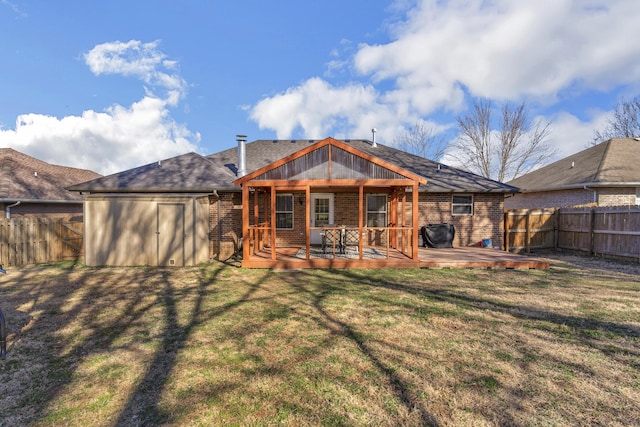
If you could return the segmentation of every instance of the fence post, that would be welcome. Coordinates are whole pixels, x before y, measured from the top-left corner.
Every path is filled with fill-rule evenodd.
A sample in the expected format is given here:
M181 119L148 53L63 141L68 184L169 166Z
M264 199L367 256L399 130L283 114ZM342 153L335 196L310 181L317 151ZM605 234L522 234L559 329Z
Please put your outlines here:
M595 208L591 208L590 211L589 241L589 255L591 256L595 255L594 247L595 241Z
M553 212L553 250L556 251L558 250L558 242L560 239L560 209L555 209Z
M505 210L504 215L504 224L505 234L504 238L505 244L505 252L509 252L509 224L509 212Z
M531 234L530 225L530 220L531 210L528 210L525 219L525 249L526 253L530 253L530 238Z

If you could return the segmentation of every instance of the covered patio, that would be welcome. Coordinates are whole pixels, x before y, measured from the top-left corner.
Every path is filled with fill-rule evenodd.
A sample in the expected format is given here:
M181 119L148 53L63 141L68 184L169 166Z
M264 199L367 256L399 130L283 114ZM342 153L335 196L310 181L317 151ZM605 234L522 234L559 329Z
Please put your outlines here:
M426 179L354 148L332 138L328 138L238 179L233 183L242 187L243 268L284 268L417 267L419 262L418 245L418 201L419 184L426 185Z

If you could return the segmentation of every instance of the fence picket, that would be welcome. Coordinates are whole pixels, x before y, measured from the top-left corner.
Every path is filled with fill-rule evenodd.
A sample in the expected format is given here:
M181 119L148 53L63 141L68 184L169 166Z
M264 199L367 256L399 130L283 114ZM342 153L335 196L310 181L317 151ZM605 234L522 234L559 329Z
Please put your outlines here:
M69 225L67 220L59 218L14 218L8 219L4 218L0 219L0 264L15 267L29 264L53 262L69 259L76 259L82 257L82 251L78 253L77 248L83 248L82 222L75 222ZM68 246L65 241L69 242Z
M592 255L600 255L629 258L640 262L640 207L617 207L565 208L551 210L528 210L506 211L505 216L505 241L510 250L521 251L529 248L544 249L564 249L585 252ZM549 238L550 232L554 234L553 238Z

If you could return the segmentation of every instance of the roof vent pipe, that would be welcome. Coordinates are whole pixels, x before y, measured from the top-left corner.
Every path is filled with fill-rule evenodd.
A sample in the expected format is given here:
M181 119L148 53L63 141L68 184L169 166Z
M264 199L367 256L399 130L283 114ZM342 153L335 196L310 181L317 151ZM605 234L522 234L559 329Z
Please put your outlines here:
M377 147L376 140L375 138L377 130L376 128L372 128L372 147Z
M236 135L236 139L238 144L238 168L236 173L238 177L242 177L246 175L246 135Z

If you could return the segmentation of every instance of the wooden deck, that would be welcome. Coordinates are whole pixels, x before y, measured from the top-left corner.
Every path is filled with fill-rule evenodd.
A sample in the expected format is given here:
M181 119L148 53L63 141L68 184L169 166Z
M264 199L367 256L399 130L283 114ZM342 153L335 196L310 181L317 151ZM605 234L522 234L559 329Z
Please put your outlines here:
M398 251L390 250L387 258L385 250L383 259L352 259L335 257L303 259L299 255L300 247L276 248L276 260L271 260L271 252L266 250L253 255L247 260L242 260L242 266L249 268L278 268L287 269L310 268L473 268L496 269L543 269L549 267L549 263L530 256L518 255L495 249L476 247L444 248L435 249L431 248L419 248L419 262L414 261Z

